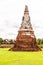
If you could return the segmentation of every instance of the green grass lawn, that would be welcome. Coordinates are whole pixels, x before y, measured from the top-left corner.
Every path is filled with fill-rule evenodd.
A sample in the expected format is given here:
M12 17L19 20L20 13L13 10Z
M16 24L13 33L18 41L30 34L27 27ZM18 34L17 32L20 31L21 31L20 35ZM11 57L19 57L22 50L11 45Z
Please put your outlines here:
M0 48L0 65L43 65L43 51L35 52L20 52L12 51L8 51L8 48L2 48L4 49Z

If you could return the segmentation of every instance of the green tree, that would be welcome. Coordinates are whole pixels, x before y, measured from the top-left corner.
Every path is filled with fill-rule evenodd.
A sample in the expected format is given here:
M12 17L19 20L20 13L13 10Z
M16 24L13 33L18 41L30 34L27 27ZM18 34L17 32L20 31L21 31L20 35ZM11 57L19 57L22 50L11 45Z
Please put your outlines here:
M41 44L43 44L43 37L41 40Z
M0 38L0 44L2 44L3 40L4 39Z
M39 44L41 44L41 39L37 39L37 44L41 45Z

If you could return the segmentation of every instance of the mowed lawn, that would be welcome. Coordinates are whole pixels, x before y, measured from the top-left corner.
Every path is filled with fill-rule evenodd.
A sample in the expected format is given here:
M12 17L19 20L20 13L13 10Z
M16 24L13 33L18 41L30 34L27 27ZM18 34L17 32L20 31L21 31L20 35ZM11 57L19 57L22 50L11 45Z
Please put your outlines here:
M10 49L6 48L0 48L0 65L43 65L43 51L35 52L23 52L11 51L7 51Z

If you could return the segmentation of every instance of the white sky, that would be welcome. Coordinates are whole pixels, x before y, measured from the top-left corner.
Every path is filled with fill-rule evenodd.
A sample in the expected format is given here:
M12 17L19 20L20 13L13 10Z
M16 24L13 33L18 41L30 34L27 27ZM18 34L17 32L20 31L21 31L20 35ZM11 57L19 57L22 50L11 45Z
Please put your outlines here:
M25 5L28 5L29 10L31 19L31 21L35 34L37 38L42 38L43 36L43 0L0 0L0 37L4 38L15 39L16 37L18 32L17 32L19 29L20 25L22 21L22 17L24 12Z

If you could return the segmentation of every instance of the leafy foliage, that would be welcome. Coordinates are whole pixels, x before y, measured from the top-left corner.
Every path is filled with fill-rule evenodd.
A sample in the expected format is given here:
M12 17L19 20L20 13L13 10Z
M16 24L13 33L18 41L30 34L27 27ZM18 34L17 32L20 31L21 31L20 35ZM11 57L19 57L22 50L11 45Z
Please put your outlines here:
M4 39L0 38L0 44L2 44L3 40Z
M38 45L43 44L43 37L41 40L40 38L36 40Z

